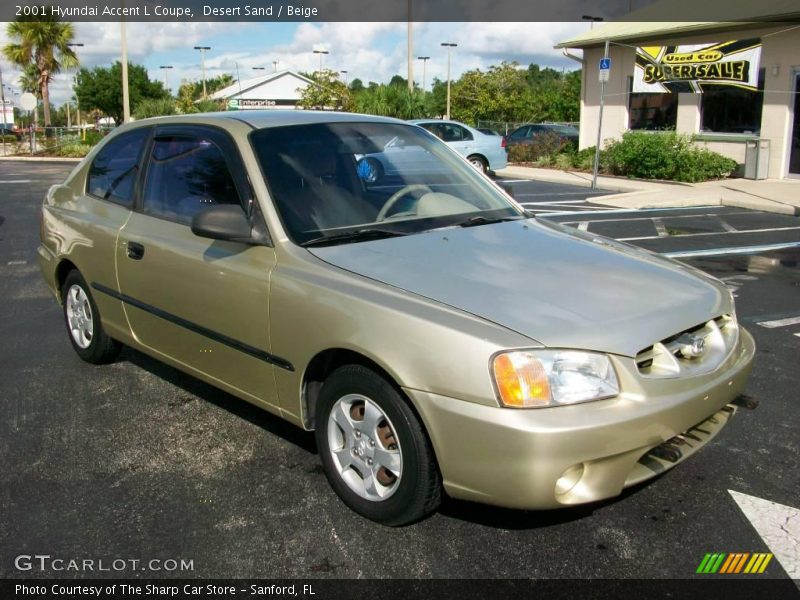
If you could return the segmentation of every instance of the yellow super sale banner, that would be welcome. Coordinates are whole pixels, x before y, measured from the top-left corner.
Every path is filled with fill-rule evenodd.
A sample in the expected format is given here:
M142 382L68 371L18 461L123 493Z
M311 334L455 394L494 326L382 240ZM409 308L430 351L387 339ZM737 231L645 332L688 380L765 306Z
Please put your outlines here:
M760 38L753 39L694 45L664 46L645 46L637 48L633 84L633 93L701 93L710 86L732 86L757 91L761 46Z

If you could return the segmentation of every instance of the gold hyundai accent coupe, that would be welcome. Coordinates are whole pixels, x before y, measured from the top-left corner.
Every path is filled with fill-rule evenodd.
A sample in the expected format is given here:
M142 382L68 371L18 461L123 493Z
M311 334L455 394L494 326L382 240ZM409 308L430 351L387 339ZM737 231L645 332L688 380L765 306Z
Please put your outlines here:
M386 118L300 111L248 111L142 120L119 128L103 141L44 201L38 254L42 273L63 308L68 337L80 358L93 363L110 362L125 343L315 433L325 473L336 493L355 511L378 522L400 526L434 511L445 491L452 497L522 509L548 509L607 499L685 460L715 436L736 410L730 402L743 392L754 354L753 338L737 324L732 296L720 282L688 266L621 243L531 217L500 188L448 146L418 126Z

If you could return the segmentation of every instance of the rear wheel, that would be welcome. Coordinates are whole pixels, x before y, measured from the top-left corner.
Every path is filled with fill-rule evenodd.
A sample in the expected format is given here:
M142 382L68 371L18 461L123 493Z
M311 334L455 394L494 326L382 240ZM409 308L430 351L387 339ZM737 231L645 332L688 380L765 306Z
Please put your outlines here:
M70 341L75 351L83 360L95 364L103 364L113 361L119 353L121 345L107 335L102 326L99 312L86 283L78 271L74 270L67 275L62 290L63 308L65 321Z
M349 507L369 519L387 525L404 525L424 517L437 507L441 498L441 480L430 443L417 417L395 387L374 371L359 365L348 365L335 370L325 382L320 393L316 413L316 439L326 476L334 490Z
M468 157L468 160L475 168L484 173L488 173L488 164L485 158L481 156L477 155L472 155Z

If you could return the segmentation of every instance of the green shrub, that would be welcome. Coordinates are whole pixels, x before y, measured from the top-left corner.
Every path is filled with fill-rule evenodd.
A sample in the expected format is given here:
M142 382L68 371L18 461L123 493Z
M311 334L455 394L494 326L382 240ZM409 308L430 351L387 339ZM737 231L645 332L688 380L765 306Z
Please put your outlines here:
M100 142L105 136L107 132L103 132L95 130L90 129L86 131L84 143L90 146L93 146Z
M61 157L80 158L86 156L91 149L92 146L79 142L72 142L59 147L54 153L54 154Z
M593 169L593 163L595 155L595 147L589 147L577 152L571 156L572 164L571 166L576 169L587 171Z
M136 106L132 115L137 119L142 119L152 117L177 114L177 109L174 99L170 98L147 98L140 101Z
M696 182L728 176L736 167L735 161L705 149L697 149L689 136L675 133L651 133L630 131L623 134L622 139L611 142L603 152L604 158L601 162L601 169L612 174L636 178Z
M726 178L736 169L737 163L732 159L706 149L693 148L679 157L677 173L675 180L687 182L700 182L709 180Z
M511 162L539 162L542 157L552 157L568 149L572 150L573 146L569 141L565 140L553 132L548 131L534 137L529 144L515 144L510 146L508 152L508 160Z

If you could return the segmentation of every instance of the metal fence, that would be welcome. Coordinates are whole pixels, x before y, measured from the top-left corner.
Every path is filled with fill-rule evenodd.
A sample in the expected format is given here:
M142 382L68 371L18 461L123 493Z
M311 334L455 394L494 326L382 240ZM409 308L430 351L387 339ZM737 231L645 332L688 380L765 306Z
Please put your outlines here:
M5 135L0 135L0 156L53 156L76 157L84 155L92 144L96 142L98 137L108 132L88 128L44 127L29 128L6 131Z
M513 122L486 120L477 120L477 129L485 128L490 129L502 135L506 136L523 125L532 124L532 121L523 121ZM546 121L541 123L552 124L571 125L576 127L580 126L578 122L558 122Z

